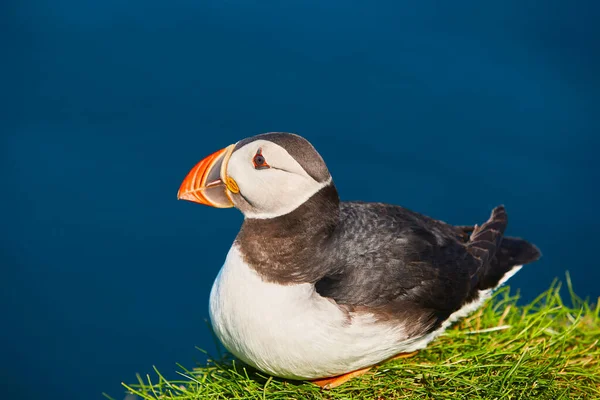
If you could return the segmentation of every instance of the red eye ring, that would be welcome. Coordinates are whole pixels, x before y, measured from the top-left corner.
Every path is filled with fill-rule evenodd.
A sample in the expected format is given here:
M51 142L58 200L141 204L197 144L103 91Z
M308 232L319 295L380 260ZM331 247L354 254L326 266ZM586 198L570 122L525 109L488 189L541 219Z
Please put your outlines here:
M256 170L257 169L263 169L270 168L270 167L266 161L265 157L262 154L262 149L259 148L257 152L253 158L253 164Z

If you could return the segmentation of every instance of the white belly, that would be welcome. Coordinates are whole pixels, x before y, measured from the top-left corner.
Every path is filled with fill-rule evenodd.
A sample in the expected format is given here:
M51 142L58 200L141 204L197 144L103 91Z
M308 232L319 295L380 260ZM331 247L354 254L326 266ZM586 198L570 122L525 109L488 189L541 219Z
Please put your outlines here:
M399 353L413 351L423 347L436 336L432 333L418 340L407 341L402 324L376 322L371 314L355 313L349 316L329 300L320 296L311 284L301 284L284 286L263 281L257 273L243 262L238 249L234 245L230 250L224 265L214 283L210 299L210 315L215 333L229 351L243 361L267 373L285 378L310 379L337 375L372 365Z
M260 370L276 376L293 379L312 379L338 375L372 365L403 352L410 352L424 348L453 322L473 312L491 295L492 290L481 291L478 299L465 305L449 317L438 330L421 337L408 339L403 324L397 321L387 324L376 322L371 314L363 313L346 314L331 301L320 296L311 284L301 284L284 286L263 281L257 273L244 263L235 244L229 251L226 260L213 285L210 297L210 316L215 333L227 349L238 358ZM522 267L516 265L504 278L498 286L502 284Z

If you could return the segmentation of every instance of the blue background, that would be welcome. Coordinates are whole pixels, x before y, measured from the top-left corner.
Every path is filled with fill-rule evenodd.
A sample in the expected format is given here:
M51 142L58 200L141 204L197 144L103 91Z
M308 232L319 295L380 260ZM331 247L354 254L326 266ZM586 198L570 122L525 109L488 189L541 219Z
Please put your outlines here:
M209 290L243 218L238 211L214 209L176 200L177 188L189 169L205 155L245 137L267 131L292 131L306 136L326 159L342 198L396 203L458 225L485 221L492 206L505 203L510 217L509 234L527 237L544 251L543 261L527 267L510 282L529 300L570 269L577 293L594 298L599 295L600 268L597 261L600 106L600 11L593 1L434 2L284 1L146 1L5 0L0 7L1 136L0 167L2 220L0 224L1 353L0 372L2 399L93 399L104 390L118 399L124 397L120 381L133 382L135 372L149 373L153 364L173 378L177 361L189 367L203 356L193 346L213 349L205 323Z

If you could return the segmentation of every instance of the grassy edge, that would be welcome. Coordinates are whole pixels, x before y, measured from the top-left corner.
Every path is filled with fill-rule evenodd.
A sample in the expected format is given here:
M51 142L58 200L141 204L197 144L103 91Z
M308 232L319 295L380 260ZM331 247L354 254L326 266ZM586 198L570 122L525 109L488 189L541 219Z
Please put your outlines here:
M568 272L566 278L568 302L564 301L560 293L562 284L556 279L549 289L528 304L517 306L518 294L512 296L508 287L500 288L483 308L454 326L413 358L389 362L378 367L364 377L355 379L336 389L325 392L310 383L284 380L267 376L224 355L210 361L206 365L189 370L178 364L181 379L169 381L154 367L155 377L138 375L137 384L123 384L127 392L145 400L164 399L184 400L191 399L359 399L413 399L420 398L453 399L461 398L478 399L490 398L501 399L540 398L546 399L574 398L589 399L600 398L600 302L593 303L575 295Z

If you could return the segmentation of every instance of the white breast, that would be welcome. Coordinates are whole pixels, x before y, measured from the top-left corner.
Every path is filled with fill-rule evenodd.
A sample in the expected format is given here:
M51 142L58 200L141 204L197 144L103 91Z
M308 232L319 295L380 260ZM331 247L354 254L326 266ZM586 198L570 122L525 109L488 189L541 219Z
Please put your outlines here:
M215 333L230 352L245 362L267 373L286 378L309 379L336 375L372 365L403 351L411 351L426 346L413 341L407 342L403 326L397 323L392 324L376 323L371 314L347 314L331 301L320 296L311 284L283 285L266 282L242 260L239 250L233 245L212 288L210 302L210 315Z

